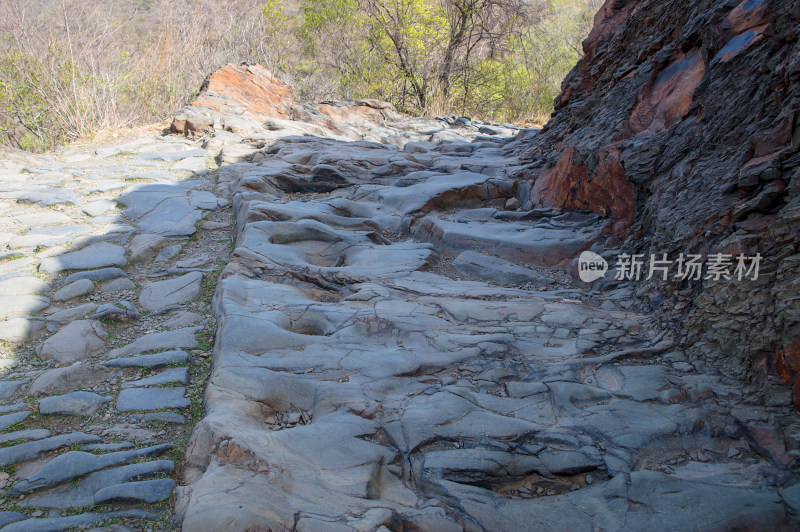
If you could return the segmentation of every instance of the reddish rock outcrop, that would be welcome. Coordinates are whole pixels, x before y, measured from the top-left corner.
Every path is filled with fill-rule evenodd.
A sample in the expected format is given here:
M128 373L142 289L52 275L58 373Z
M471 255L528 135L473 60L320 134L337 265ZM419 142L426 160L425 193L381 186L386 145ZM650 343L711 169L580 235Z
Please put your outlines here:
M657 75L651 84L645 87L639 95L629 121L630 129L635 134L647 135L659 132L679 122L687 115L695 89L705 74L705 64L699 50L695 48L689 53L679 57L670 65Z
M303 121L343 133L343 126L369 122L396 120L401 118L392 104L378 100L364 99L333 101L309 104L295 104L293 88L281 81L261 65L243 64L239 65L227 64L207 77L201 87L198 95L189 105L177 111L170 128L171 132L191 136L201 135L217 129L226 129L244 136L269 119L282 119Z
M536 207L554 207L566 210L588 210L613 216L613 230L615 235L624 236L635 218L635 198L633 186L626 180L624 168L619 164L619 152L613 144L599 149L597 164L590 172L584 164L574 162L574 146L565 149L554 166L541 171L537 177L530 197Z
M685 343L706 354L723 353L730 366L747 378L771 370L793 387L795 404L800 407L800 235L800 131L797 110L800 106L800 0L671 0L607 0L595 17L595 27L584 43L585 56L564 80L553 117L522 154L526 169L519 174L522 207L544 206L565 209L586 209L607 215L614 221L614 231L604 249L620 247L628 253L661 254L697 253L706 258L718 252L762 257L758 279L644 280L638 292L654 310L681 331Z
M262 120L269 118L284 118L288 116L293 103L293 91L290 86L281 81L260 65L241 65L237 66L228 64L224 66L210 75L201 87L199 96L192 102L192 106L206 106L224 114L240 114Z
M239 65L227 64L207 77L201 87L198 95L190 104L189 109L185 108L178 112L170 128L172 132L191 135L210 130L215 122L212 111L222 115L242 117L262 122L268 118L286 118L290 115L293 104L293 91L291 87L274 76L262 66L245 64Z

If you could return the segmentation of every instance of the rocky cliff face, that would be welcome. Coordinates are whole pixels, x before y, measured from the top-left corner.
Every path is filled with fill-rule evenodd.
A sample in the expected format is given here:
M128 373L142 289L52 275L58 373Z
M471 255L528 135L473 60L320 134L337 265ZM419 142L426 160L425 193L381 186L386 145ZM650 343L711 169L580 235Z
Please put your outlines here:
M752 256L762 255L758 280L719 279L681 280L671 270L667 282L657 276L640 284L638 293L653 310L678 327L686 343L707 356L716 353L745 376L775 372L792 387L795 405L800 407L800 252L800 167L798 113L800 98L800 2L793 0L675 0L608 0L596 16L594 28L584 45L585 56L564 81L552 119L523 152L520 193L523 207L554 207L567 210L586 209L608 216L612 220L604 243L594 250L616 256L616 250L675 259L681 254L700 254L705 261L721 254Z

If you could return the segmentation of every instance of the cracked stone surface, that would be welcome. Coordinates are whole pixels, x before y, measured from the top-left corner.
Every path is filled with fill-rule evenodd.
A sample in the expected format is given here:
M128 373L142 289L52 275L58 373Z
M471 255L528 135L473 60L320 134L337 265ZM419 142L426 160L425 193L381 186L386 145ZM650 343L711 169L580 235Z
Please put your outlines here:
M0 521L3 530L56 530L109 524L137 530L515 530L790 529L798 525L797 423L786 389L770 391L770 404L755 403L742 383L688 353L635 300L635 287L621 282L588 289L568 273L576 255L609 235L613 221L596 214L519 206L518 156L538 132L473 121L403 118L377 101L325 103L335 116L367 113L367 119L320 122L316 108L298 105L290 118L230 116L200 107L181 112L184 131L206 132L201 139L153 136L46 155L14 154L0 165L2 185L0 233L12 235L0 258L0 317L15 344L0 345L0 483L5 490ZM64 181L74 196L53 195L49 179ZM214 114L231 132L200 122Z
M220 279L213 303L218 327L211 378L205 395L207 415L194 429L175 506L190 530L296 529L371 530L383 525L422 530L656 529L667 514L676 529L779 526L792 518L774 480L789 471L782 440L770 452L748 442L759 427L749 421L731 426L732 406L747 401L732 380L711 370L685 369L686 353L646 315L633 307L633 287L622 284L591 293L567 275L566 266L608 230L609 221L596 215L512 208L513 185L507 174L523 141L498 137L414 145L408 150L355 141L287 137L257 151L251 160L223 167L218 187L230 193L236 212L236 248ZM750 419L769 417L766 407L755 407Z

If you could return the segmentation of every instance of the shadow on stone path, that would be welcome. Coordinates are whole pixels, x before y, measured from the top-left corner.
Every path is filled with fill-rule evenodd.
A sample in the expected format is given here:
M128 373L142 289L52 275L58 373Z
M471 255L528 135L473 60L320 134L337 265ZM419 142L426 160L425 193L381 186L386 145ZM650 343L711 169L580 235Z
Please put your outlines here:
M204 420L194 428L176 508L186 530L564 530L690 530L791 527L798 489L787 449L775 444L768 420L787 411L751 405L737 382L692 361L634 307L631 286L610 283L602 293L576 287L563 268L607 231L608 221L593 215L530 209L517 203L517 183L509 179L515 156L530 131L513 138L475 137L433 144L410 135L400 149L380 143L293 136L252 145L246 158L222 167L218 190L232 198L236 217L236 248L220 279L213 303L218 329Z
M116 523L116 529L174 529L171 509L174 489L191 426L202 417L201 397L210 365L209 355L215 328L209 305L218 274L231 252L229 203L210 192L217 173L209 153L178 139L148 138L91 151L75 149L46 156L9 154L0 177L0 208L6 247L0 267L0 297L3 377L0 382L2 437L0 482L4 490L0 530L62 530Z
M0 530L54 530L105 525L132 529L341 531L594 529L601 530L690 530L791 527L799 500L791 450L776 443L775 420L785 409L750 404L739 383L690 359L634 307L632 287L613 283L594 293L576 285L565 268L608 230L607 221L595 215L529 208L512 175L516 156L534 131L497 129L513 136L483 135L486 125L405 118L389 125L368 122L336 131L303 122L275 121L242 135L220 130L197 143L173 137L140 140L87 152L72 150L46 157L10 156L0 174L0 210L8 249L0 255L0 299L3 364L0 466L4 493ZM208 172L212 155L221 166Z

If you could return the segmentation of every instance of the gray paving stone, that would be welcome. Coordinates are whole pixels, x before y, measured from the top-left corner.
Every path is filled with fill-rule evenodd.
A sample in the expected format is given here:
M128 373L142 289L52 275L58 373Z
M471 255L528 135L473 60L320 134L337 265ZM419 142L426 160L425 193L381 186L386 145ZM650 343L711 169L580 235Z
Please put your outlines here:
M138 226L142 231L159 234L166 236L191 236L197 231L195 225L203 216L203 211L191 205L186 197L175 197L166 199L140 219Z
M58 226L35 228L31 229L28 233L12 238L8 244L11 249L46 247L56 246L70 241L81 235L88 233L92 231L92 227L85 225L66 225L62 226Z
M168 244L170 241L166 238L162 236L153 234L139 234L132 239L129 247L130 251L130 262L136 264L149 262L153 260L160 249Z
M131 388L122 390L119 395L116 405L117 410L121 411L144 410L154 410L166 408L182 408L190 405L190 401L185 396L185 387L175 387L173 388Z
M23 402L13 404L9 405L4 405L0 406L0 414L3 414L11 412L17 412L23 410L27 408L27 404Z
M100 293L113 293L121 291L130 290L136 289L136 285L130 280L126 278L119 278L121 279L116 279L104 284L100 288Z
M38 350L39 354L62 363L70 364L76 361L88 359L91 355L101 352L104 348L107 335L104 328L97 320L78 320L71 323L42 343Z
M104 304L97 308L95 312L90 317L90 319L100 320L100 318L104 318L115 321L132 321L138 319L139 315L138 311L134 308L121 304L118 306L110 303L108 304ZM127 279L120 279L119 281L127 281ZM112 281L113 283L117 281Z
M100 441L100 438L94 435L77 432L72 433L59 435L35 441L23 443L10 447L0 448L0 467L7 465L33 460L39 457L43 453L55 450L62 447L67 447L74 443L79 444Z
M94 292L95 286L91 280L87 279L81 279L68 284L55 292L50 298L54 301L66 301L89 294Z
M104 268L73 273L66 277L64 281L65 284L84 279L88 279L94 281L102 281L114 279L127 276L122 269L111 267L113 268Z
M10 296L0 296L0 319L16 315L33 315L47 308L50 304L50 299L44 296L32 295L14 295Z
M45 322L43 318L27 316L16 316L0 322L0 340L15 343L20 343L28 340L33 337L44 328Z
M26 519L14 522L3 528L3 532L60 532L77 528L85 528L108 519L121 518L144 519L155 520L160 516L154 513L136 509L97 513L86 513L63 517Z
M48 331L53 332L58 330L58 326L67 324L76 319L85 317L95 311L98 307L98 305L94 303L85 303L72 307L66 308L48 315L44 317Z
M220 203L220 199L210 192L201 190L195 190L190 192L188 198L189 204L196 208L206 210L216 210Z
M121 195L119 200L125 207L123 214L130 218L139 219L151 211L162 202L168 199L185 197L186 191L175 185L163 184L145 184L147 185L132 186ZM142 231L142 233L147 233L147 231Z
M163 326L168 329L185 327L193 325L197 323L202 319L201 315L193 312L180 310L171 315L168 319L163 322Z
M143 160L181 161L182 160L193 157L200 157L204 158L212 155L204 149L192 149L190 150L168 152L163 152L143 153L136 156L136 159Z
M157 310L167 306L186 302L198 296L201 290L202 276L202 272L192 272L181 276L153 283L145 287L142 291L139 297L139 304L143 307L149 310Z
M128 381L123 383L123 387L142 387L155 386L173 383L179 383L187 385L189 379L188 368L171 368L157 374L141 379L133 381Z
M0 296L34 295L39 294L50 292L50 283L44 281L32 276L26 275L20 275L0 280Z
M163 248L159 251L154 260L156 262L168 262L179 254L184 247L180 244L174 244Z
M197 175L204 175L207 173L206 162L206 157L189 157L172 165L171 170L182 170L191 172Z
M46 489L99 470L130 463L141 458L151 458L161 455L173 446L169 444L164 444L144 448L115 452L98 455L86 452L76 451L70 451L54 458L34 474L16 482L9 491L14 497L33 491Z
M172 472L175 464L169 460L155 460L146 462L136 463L98 471L90 474L75 484L69 483L41 493L32 494L21 502L20 506L33 507L52 507L57 508L82 507L93 505L95 494L102 489L135 480L142 480L159 474Z
M124 483L102 489L95 493L94 502L96 505L112 502L136 503L137 502L154 503L169 498L172 494L176 483L171 479L157 479L151 480Z
M152 172L139 172L132 174L125 179L130 180L145 180L154 182L171 181L175 181L178 177L177 175L171 172L160 172L154 171Z
M120 443L96 444L90 444L81 446L81 450L86 452L99 451L119 451L133 448L136 446L130 442L118 442Z
M5 429L9 427L26 419L30 414L29 410L24 412L18 412L4 415L0 415L0 431Z
M18 390L20 386L27 381L17 380L15 381L0 381L0 398L3 399L10 397Z
M2 511L0 514L0 527L1 527L13 522L23 520L28 518L26 515L19 512L7 511Z
M214 259L211 255L207 254L200 254L202 255L191 256L173 263L173 266L177 268L199 268L207 265L211 263Z
M102 268L109 266L123 266L127 264L124 247L106 242L98 242L79 250L54 257L45 258L40 262L39 270L48 273L57 273L65 270Z
M172 350L158 353L143 355L132 357L123 357L117 358L107 361L104 365L110 367L145 367L152 368L175 364L184 364L188 362L190 358L187 352L180 350Z
M27 275L34 264L35 258L28 255L19 258L15 258L8 260L3 260L0 264L0 273L4 278L8 278L5 276L12 276ZM18 253L11 251L3 252L3 259L18 255Z
M103 396L91 392L83 391L77 391L62 395L46 397L39 400L39 410L41 414L61 414L77 416L89 415L95 412L104 404L113 400L113 396Z
M80 199L80 195L67 189L59 188L39 188L41 189L30 190L19 195L17 202L25 204L34 204L42 206L47 206L59 204L74 204Z
M116 202L109 200L97 200L85 204L82 208L82 211L89 216L98 216L112 210L116 209Z
M191 236L196 230L195 224L203 217L203 210L215 210L218 206L215 196L209 192L186 189L193 186L192 182L183 182L172 185L157 184L134 187L121 196L120 200L126 205L124 215L139 220L138 227L142 233L156 234L163 236Z
M0 434L0 443L5 443L20 440L39 440L50 437L51 434L49 430L45 429L25 429L8 433Z
M132 354L163 349L195 348L197 344L195 333L200 327L189 327L160 333L153 333L140 337L133 342L117 349L113 350L108 353L107 358L115 358Z
M11 219L12 223L20 228L21 231L27 231L33 228L66 224L71 222L72 218L65 214L58 212L41 210L43 211L15 215Z

